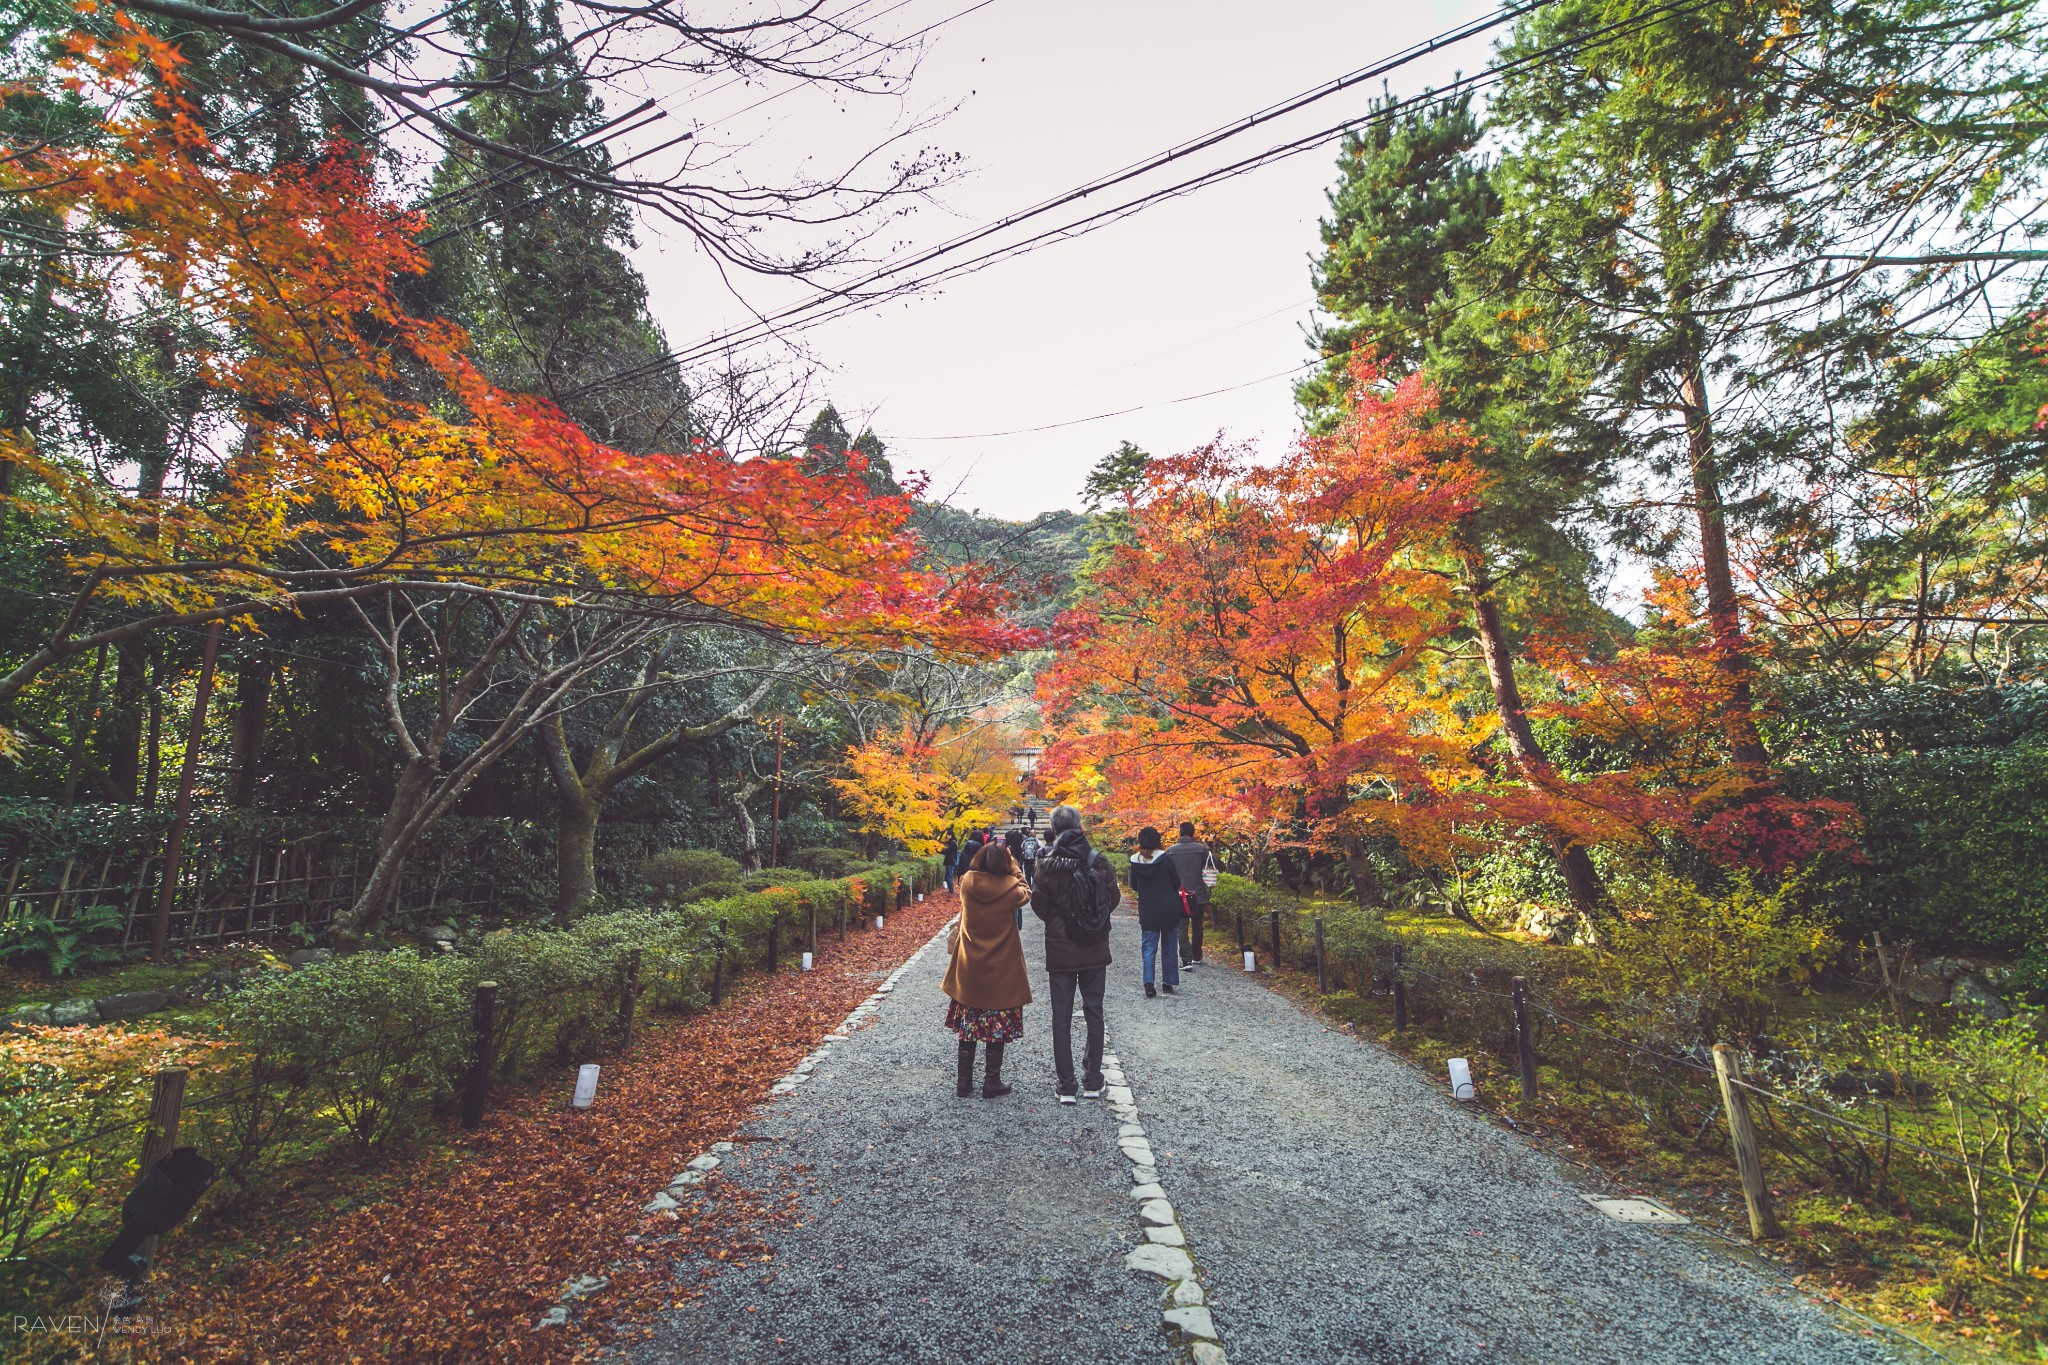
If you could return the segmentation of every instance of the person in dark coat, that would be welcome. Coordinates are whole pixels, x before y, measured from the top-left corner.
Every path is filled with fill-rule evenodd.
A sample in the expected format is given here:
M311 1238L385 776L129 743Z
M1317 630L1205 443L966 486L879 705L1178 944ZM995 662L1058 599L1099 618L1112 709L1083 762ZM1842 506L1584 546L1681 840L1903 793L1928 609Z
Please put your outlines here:
M1024 836L1020 830L1013 828L1005 833L1003 842L1020 874L1024 878L1027 888L1031 885L1030 871L1026 864L1024 854ZM1022 910L1021 905L1016 913L1017 926L1021 933L1022 925Z
M999 843L983 846L960 882L961 911L953 933L943 989L951 1001L945 1023L959 1037L957 1094L964 1099L973 1093L975 1044L986 1044L986 1068L982 1090L984 1099L1008 1095L1013 1088L1002 1081L1001 1068L1005 1046L1022 1035L1022 1007L1031 1000L1026 964L1013 915L1030 895L1005 848Z
M1046 965L1051 989L1052 1034L1059 1103L1074 1104L1077 1092L1089 1098L1101 1098L1104 1086L1102 1063L1105 1041L1104 1000L1107 968L1113 962L1107 932L1096 938L1078 936L1070 918L1077 877L1092 877L1105 905L1113 910L1121 896L1110 862L1090 846L1082 830L1080 814L1073 806L1063 805L1052 810L1049 825L1050 842L1041 848L1030 905L1043 923ZM1084 1068L1077 1085L1071 1039L1072 1012L1077 989L1081 999L1086 1029Z
M1142 940L1142 973L1146 997L1157 996L1154 984L1155 957L1160 960L1160 984L1165 994L1172 995L1180 981L1178 945L1181 921L1184 917L1181 879L1173 860L1165 855L1160 831L1148 825L1139 831L1139 850L1131 855L1127 877L1137 898Z
M946 890L950 892L955 889L960 848L955 832L949 829L941 851Z
M971 831L960 850L956 866L955 878L956 884L971 866L973 860L984 845L983 835L978 831Z
M1195 825L1184 821L1179 826L1177 841L1166 849L1190 898L1192 914L1186 921L1179 948L1181 965L1185 967L1202 960L1204 932L1212 891L1202 875L1211 858L1210 847L1195 838Z

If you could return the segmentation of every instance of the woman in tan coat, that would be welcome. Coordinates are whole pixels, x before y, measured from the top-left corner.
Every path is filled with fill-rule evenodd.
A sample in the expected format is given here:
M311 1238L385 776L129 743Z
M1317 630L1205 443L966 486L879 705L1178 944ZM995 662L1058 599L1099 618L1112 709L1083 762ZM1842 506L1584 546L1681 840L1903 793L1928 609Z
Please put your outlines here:
M1022 1035L1022 1007L1031 1000L1024 956L1014 914L1029 898L1029 892L1004 845L993 841L982 848L959 880L961 913L953 934L943 989L952 1001L945 1022L959 1037L957 1095L972 1096L975 1043L986 1043L987 1057L982 1097L996 1098L1012 1091L1000 1078L1004 1046Z

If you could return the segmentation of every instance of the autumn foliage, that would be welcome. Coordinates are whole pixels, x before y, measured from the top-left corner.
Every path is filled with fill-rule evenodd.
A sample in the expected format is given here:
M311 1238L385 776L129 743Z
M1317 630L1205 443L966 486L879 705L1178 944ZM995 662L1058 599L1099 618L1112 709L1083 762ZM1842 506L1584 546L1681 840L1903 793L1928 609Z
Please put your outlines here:
M953 727L935 739L925 740L910 728L848 751L846 777L833 781L843 804L868 834L899 842L915 854L928 855L940 850L947 833L999 824L1020 797L1019 780L1009 752L1010 731L984 718Z
M1128 536L1093 576L1085 607L1061 622L1068 645L1042 683L1042 698L1065 731L1045 764L1058 788L1154 824L1196 815L1223 829L1278 831L1282 841L1344 855L1363 897L1378 892L1364 846L1385 840L1425 867L1483 851L1502 829L1537 828L1579 847L1683 838L1730 862L1780 871L1846 838L1847 812L1832 802L1794 802L1729 760L1719 719L1729 686L1709 634L1678 583L1665 583L1666 623L1620 648L1553 630L1527 645L1558 683L1558 697L1534 712L1612 758L1594 767L1503 762L1495 710L1470 704L1472 603L1459 567L1470 552L1462 527L1490 492L1475 463L1478 437L1438 412L1437 396L1421 373L1389 385L1368 361L1356 361L1342 419L1328 436L1305 437L1277 464L1219 444L1155 463L1128 509Z
M193 458L162 494L113 490L98 472L44 457L21 433L0 433L0 456L35 476L18 501L66 523L81 608L97 596L186 619L376 591L392 583L462 584L543 598L572 591L756 624L820 639L914 639L941 650L988 651L1024 638L999 622L1000 595L969 571L949 578L923 569L906 496L874 496L856 472L812 474L785 460L737 460L702 446L673 454L629 455L596 442L549 404L491 386L468 356L460 329L406 309L399 282L426 269L417 217L382 200L359 153L337 142L317 163L250 172L218 158L183 90L176 50L123 20L115 42L76 41L64 80L106 106L105 136L84 146L45 146L0 164L0 189L25 206L97 225L117 266L83 285L165 299L195 325L198 373L211 396ZM61 639L5 682L10 695L77 644Z
M1130 509L1130 537L1094 576L1088 605L1061 623L1071 643L1042 683L1041 697L1066 728L1045 762L1055 780L1092 779L1118 810L1167 818L1202 799L1256 821L1300 822L1310 843L1356 856L1364 838L1383 834L1420 849L1442 842L1456 794L1479 776L1469 754L1481 734L1451 707L1443 679L1443 642L1461 621L1449 564L1453 528L1481 494L1479 475L1460 450L1473 439L1455 424L1435 420L1435 395L1418 376L1381 392L1368 372L1344 424L1328 437L1304 439L1283 461L1262 466L1249 451L1216 445L1155 463Z

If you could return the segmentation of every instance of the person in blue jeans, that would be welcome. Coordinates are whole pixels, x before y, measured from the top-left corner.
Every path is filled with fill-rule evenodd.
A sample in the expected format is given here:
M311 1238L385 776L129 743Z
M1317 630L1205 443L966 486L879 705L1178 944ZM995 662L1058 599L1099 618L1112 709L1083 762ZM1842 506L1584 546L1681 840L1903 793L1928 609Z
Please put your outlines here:
M1173 860L1163 853L1163 838L1157 829L1147 825L1138 834L1138 851L1131 856L1128 878L1138 902L1138 914L1142 935L1142 972L1146 997L1155 997L1155 960L1159 960L1160 990L1172 996L1180 980L1179 942L1180 926L1185 913L1182 895L1183 883Z

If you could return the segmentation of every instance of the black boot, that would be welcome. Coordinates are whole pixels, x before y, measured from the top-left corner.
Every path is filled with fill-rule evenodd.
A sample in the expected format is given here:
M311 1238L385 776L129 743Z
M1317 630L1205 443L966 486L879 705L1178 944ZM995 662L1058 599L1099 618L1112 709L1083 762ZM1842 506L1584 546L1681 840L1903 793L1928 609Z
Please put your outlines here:
M974 1092L973 1076L974 1072L975 1044L971 1041L961 1041L958 1046L957 1078L956 1093L961 1098L971 1097Z
M983 1098L997 1098L1011 1093L1012 1087L1002 1082L1000 1073L1005 1044L997 1042L987 1044L986 1069L981 1093Z

